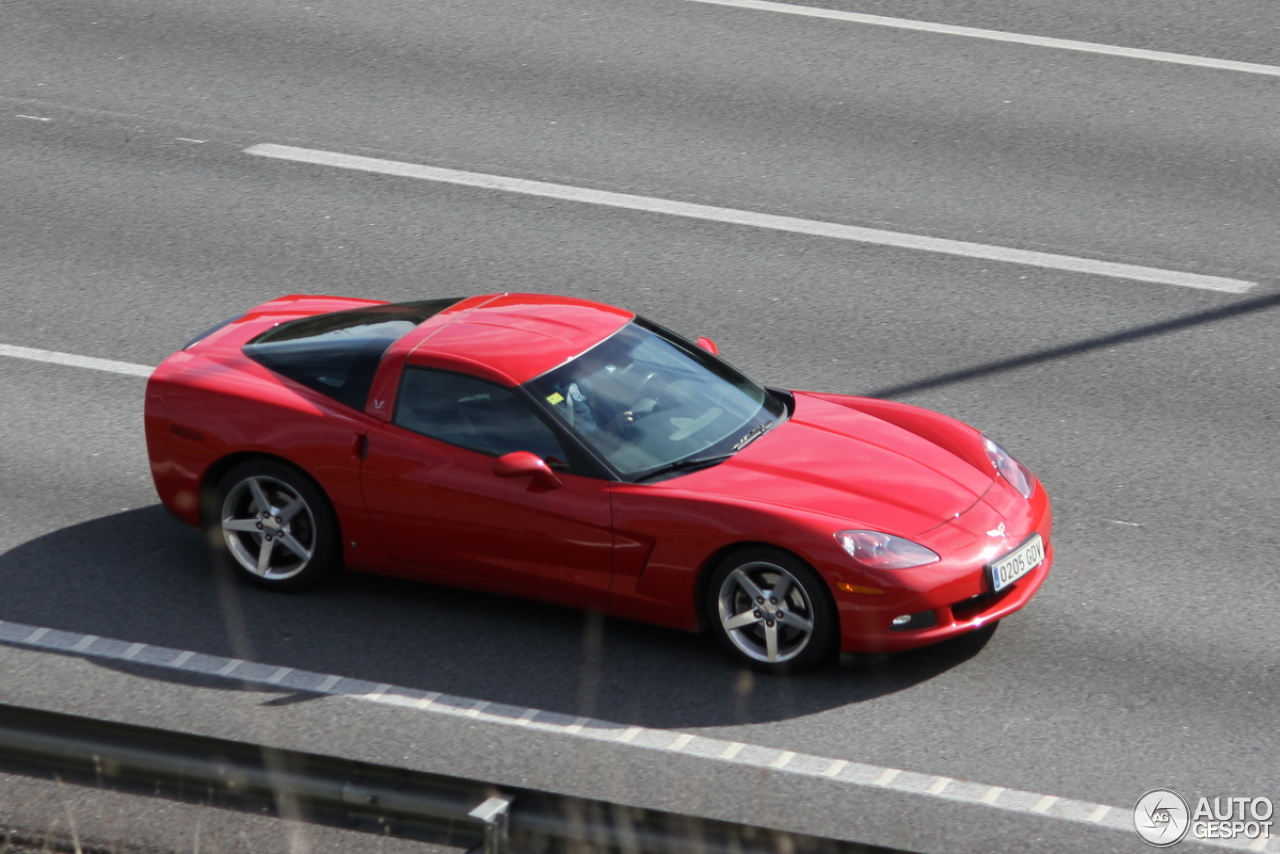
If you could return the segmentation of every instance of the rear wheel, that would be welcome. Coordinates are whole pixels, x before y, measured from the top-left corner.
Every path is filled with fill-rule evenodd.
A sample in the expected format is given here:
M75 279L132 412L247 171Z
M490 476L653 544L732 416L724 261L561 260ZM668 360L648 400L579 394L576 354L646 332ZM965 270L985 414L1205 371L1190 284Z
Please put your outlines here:
M268 460L252 460L236 466L219 480L206 511L206 523L215 551L226 565L255 584L277 590L296 590L311 586L330 574L338 566L340 542L335 514L320 488L306 475L291 466Z
M720 641L743 662L762 672L777 674L800 672L832 658L836 648L838 630L835 610L824 582L811 568L790 554L772 548L753 548L730 555L714 572L708 586L707 610L709 622Z

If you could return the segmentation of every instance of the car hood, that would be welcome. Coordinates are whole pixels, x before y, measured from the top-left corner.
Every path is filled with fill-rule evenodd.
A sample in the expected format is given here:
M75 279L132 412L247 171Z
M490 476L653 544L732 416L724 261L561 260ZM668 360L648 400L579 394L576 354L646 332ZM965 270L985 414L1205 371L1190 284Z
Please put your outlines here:
M918 534L959 515L976 504L993 484L993 472L980 470L947 449L881 419L820 398L797 394L795 414L723 463L667 482L708 494L777 505L842 518L850 528L867 528L905 536Z

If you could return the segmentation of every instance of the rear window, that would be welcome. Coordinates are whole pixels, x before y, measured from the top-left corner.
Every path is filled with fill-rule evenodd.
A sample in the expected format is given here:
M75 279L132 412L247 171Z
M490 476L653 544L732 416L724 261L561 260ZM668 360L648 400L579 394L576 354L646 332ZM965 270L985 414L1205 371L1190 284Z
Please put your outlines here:
M424 321L460 301L459 297L374 306L325 314L284 323L257 337L244 346L243 351L249 358L282 375L359 410L363 410L381 357L394 342Z

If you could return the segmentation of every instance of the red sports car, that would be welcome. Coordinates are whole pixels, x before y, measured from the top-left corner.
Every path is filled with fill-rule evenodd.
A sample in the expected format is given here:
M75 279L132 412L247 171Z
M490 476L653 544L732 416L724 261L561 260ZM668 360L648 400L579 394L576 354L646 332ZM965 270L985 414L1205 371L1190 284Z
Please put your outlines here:
M624 309L572 298L506 293L394 304L356 299L294 295L271 301L207 332L161 363L147 384L146 432L153 477L164 505L183 522L208 529L225 562L251 581L274 589L300 589L343 567L534 598L687 630L709 628L745 663L768 672L799 671L839 652L903 651L976 630L1023 607L1046 578L1052 559L1050 502L1035 477L996 443L950 417L891 401L762 387L717 357L712 341L692 343Z

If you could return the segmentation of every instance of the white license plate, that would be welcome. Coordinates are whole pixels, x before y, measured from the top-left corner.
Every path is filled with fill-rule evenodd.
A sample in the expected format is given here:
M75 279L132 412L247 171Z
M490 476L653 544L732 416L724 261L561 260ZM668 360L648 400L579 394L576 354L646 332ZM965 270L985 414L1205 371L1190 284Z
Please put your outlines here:
M989 567L990 575L994 591L998 592L1042 563L1045 557L1043 541L1039 534L1035 534L1032 538L1010 554L992 563Z

